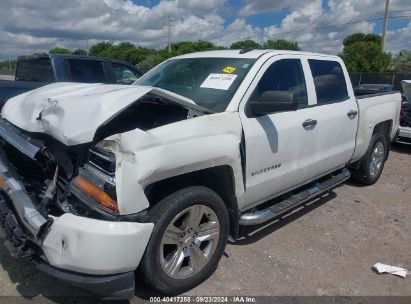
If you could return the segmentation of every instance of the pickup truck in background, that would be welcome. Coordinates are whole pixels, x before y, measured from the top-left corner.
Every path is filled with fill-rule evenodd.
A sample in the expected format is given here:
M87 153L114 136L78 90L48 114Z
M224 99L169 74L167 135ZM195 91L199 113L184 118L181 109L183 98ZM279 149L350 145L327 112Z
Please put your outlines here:
M387 84L362 84L354 87L354 92L356 96L366 95L384 92L390 92L394 90L393 85Z
M17 60L15 75L15 81L5 80L0 82L0 109L8 99L17 95L40 87L53 82L71 82L94 83L107 83L130 84L139 78L142 74L136 67L126 62L113 59L89 56L53 54L41 54L26 56L20 56Z
M356 97L344 64L339 57L309 53L277 50L225 50L189 54L169 59L147 73L130 86L95 84L52 84L13 98L4 105L0 122L0 226L4 233L7 247L13 256L28 256L46 273L109 298L130 298L134 296L135 276L141 276L148 286L164 294L178 294L194 287L210 276L216 268L229 238L233 243L237 239L240 226L261 224L295 208L351 178L358 183L372 185L380 176L399 125L401 97L398 92L386 92Z

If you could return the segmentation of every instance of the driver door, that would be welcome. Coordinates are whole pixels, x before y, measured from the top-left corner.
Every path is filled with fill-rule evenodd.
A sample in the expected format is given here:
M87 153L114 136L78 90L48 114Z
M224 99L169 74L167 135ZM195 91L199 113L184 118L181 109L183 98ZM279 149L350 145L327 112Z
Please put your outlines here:
M273 57L265 63L258 73L241 103L239 110L244 132L246 152L246 203L245 209L249 208L300 185L312 178L308 169L313 160L313 155L317 142L315 125L304 126L306 121L315 120L315 111L309 106L315 104L315 92L313 96L313 83L307 61L300 56L282 55ZM299 105L298 110L292 111L278 112L257 117L251 113L248 102L252 100L256 102L264 91L280 91L291 92L297 97Z

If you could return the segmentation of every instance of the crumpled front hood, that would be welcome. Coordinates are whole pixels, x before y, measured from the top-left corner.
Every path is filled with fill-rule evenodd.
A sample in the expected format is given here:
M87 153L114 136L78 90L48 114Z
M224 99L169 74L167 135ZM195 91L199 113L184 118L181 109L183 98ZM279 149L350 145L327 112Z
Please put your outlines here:
M98 128L144 95L148 93L165 98L171 103L177 104L190 109L202 112L208 111L184 97L162 89L150 87L133 85L129 86L121 85L66 83L55 83L11 98L4 106L1 113L2 117L21 129L31 132L44 133L49 135L68 146L91 142Z

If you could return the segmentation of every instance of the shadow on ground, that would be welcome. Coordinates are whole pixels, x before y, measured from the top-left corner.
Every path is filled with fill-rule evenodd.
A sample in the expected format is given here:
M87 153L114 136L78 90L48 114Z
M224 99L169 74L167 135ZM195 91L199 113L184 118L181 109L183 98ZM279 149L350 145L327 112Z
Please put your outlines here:
M293 209L286 213L276 217L269 221L259 225L253 226L246 226L240 227L239 238L236 242L232 243L232 245L247 245L256 242L286 225L295 220L303 216L309 212L321 206L329 201L333 199L337 196L333 191L330 191L299 206Z
M393 143L391 146L390 150L394 151L398 153L404 154L411 155L411 144L397 143Z

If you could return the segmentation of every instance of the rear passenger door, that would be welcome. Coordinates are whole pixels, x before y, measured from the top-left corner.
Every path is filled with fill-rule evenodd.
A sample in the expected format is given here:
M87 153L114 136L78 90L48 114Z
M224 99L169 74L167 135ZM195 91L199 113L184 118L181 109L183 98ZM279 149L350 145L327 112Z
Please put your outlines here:
M345 165L350 159L355 147L355 142L358 123L358 112L356 101L352 89L348 89L347 80L349 81L349 76L340 59L330 59L330 57L313 56L307 58L311 76L309 81L312 81L315 89L315 103L312 107L311 116L318 122L315 126L315 144L312 151L313 154L311 166L307 168L313 176L321 175L339 168Z
M67 66L69 73L70 77L70 81L76 82L87 83L107 83L109 82L106 76L105 68L103 62L99 60L83 59L67 59Z

